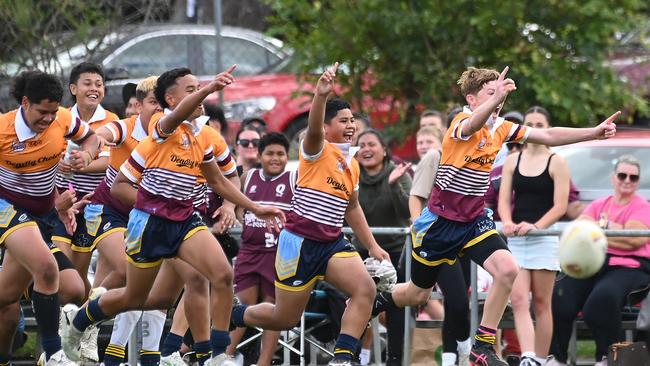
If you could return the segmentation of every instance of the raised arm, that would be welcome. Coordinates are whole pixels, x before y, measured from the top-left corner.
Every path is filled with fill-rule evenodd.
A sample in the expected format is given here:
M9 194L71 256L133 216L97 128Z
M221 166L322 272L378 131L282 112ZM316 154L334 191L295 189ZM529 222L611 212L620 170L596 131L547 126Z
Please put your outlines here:
M329 68L322 74L317 83L315 92L308 118L308 125L305 137L303 143L303 149L306 154L311 155L316 155L321 152L324 142L324 129L325 109L327 98L333 87L333 82L336 76L336 72L339 66L338 62Z
M215 77L209 84L184 98L172 112L159 120L161 131L166 134L170 134L197 109L206 97L210 94L223 89L228 85L232 84L235 80L231 74L235 69L237 65L232 65L229 69L215 76Z
M607 139L613 137L616 132L616 124L613 122L620 116L621 112L617 111L597 126L592 128L577 128L555 127L547 129L537 129L531 128L527 141L534 143L550 146L558 146L570 144L578 142L599 139Z
M482 128L496 108L504 102L508 94L516 89L515 82L511 79L505 77L510 67L506 66L495 83L495 88L493 94L488 100L477 107L472 111L472 115L462 125L461 136L469 136L478 131Z

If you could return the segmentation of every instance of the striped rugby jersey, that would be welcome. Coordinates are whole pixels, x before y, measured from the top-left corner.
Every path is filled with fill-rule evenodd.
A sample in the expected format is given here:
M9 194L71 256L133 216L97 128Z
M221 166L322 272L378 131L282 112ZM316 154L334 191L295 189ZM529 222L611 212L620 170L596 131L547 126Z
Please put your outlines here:
M358 189L360 171L358 163L353 157L356 149L349 147L349 144L341 144L341 147L325 141L322 152L314 156L306 156L301 146L299 159L297 183L290 211L287 215L286 228L293 233L312 240L326 242L336 240L340 235L345 213L352 193ZM341 151L342 146L347 151Z
M489 121L480 130L469 136L461 136L462 124L466 122L473 112L466 107L453 120L443 139L441 160L435 180L435 184L430 197L428 207L431 212L450 220L462 222L470 222L483 213L484 205L484 196L489 186L489 177L495 157L504 143L509 142L525 143L530 131L526 126L516 124L498 117L493 123Z
M105 127L113 134L113 141L116 141L115 146L110 147L109 164L105 176L96 189L92 199L93 203L98 203L106 205L116 210L127 217L132 208L111 196L110 190L122 164L128 159L135 148L147 135L147 131L143 128L139 115L134 115L123 120L109 122Z
M67 109L59 108L56 118L46 130L38 135L29 128L24 118L22 107L0 116L0 180L0 197L25 210L36 215L42 215L54 208L54 196L55 177L62 152L65 148L67 139L80 142L89 134L90 127L79 119L72 119L72 115Z
M258 204L273 206L283 210L285 214L289 212L294 193L296 178L296 171L286 171L274 177L266 177L261 169L251 169L247 175L242 192L252 201ZM241 237L242 241L240 252L244 251L253 252L275 252L277 248L277 233L270 232L266 226L266 222L260 219L253 213L244 209L244 219Z
M93 192L105 176L105 172L89 173L75 172L71 178L65 176L57 171L56 180L56 185L60 192L68 189L69 183L71 183L77 193L77 196L80 197L88 193ZM87 123L94 131L112 121L120 120L117 115L104 109L101 105L98 105L93 115ZM78 106L76 104L69 109L73 119L79 118ZM98 157L109 157L109 151L107 147L99 153ZM77 144L72 147L78 148ZM64 145L64 150L67 148Z
M208 119L206 116L202 116L193 121L192 123L201 128L208 134L212 143L215 158L218 166L223 175L226 176L236 172L236 162L232 157L231 151L221 133L211 127L205 125ZM205 178L201 175L193 192L194 202L194 207L203 214L207 213L208 209L208 193L209 187L207 186Z
M152 117L150 124L151 133L138 144L120 170L132 183L139 185L136 202L134 207L152 215L175 221L182 221L191 216L194 210L192 194L201 174L200 169L200 164L212 162L214 158L212 143L206 129L199 128L188 122L182 122L171 134L166 134L161 130L159 121L165 114L159 113Z

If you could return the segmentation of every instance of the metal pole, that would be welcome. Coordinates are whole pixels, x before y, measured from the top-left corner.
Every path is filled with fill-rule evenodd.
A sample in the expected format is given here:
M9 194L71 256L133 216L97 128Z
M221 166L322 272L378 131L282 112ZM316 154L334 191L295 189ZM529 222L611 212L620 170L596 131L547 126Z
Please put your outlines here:
M140 318L136 325L131 333L128 343L128 359L129 365L137 365L139 356L139 339L141 339L142 328Z
M221 44L222 12L221 0L214 0L214 15L216 38L215 36L216 44L216 64L217 68L216 73L219 73L223 71L223 66ZM223 89L218 92L219 97L218 100L218 105L223 108L223 97L224 99Z
M413 318L411 315L412 308L407 306L404 312L405 320L404 333L403 352L402 365L410 365L411 363L412 340ZM407 233L404 246L405 264L405 280L406 282L410 281L411 274L412 258L411 254L412 248L412 241L410 233Z
M470 335L475 333L478 326L479 319L478 318L478 297L477 274L477 264L471 261L471 284L470 307L470 322L471 328Z

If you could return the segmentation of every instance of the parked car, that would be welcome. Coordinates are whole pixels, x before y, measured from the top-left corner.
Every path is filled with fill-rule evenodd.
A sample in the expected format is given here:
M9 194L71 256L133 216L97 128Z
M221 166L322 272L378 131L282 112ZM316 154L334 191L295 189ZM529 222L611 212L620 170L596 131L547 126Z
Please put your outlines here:
M554 151L565 158L568 164L571 177L580 191L581 200L589 201L609 195L613 190L611 182L612 173L617 158L625 154L633 155L640 161L641 167L640 184L637 192L646 198L650 199L650 153L650 129L628 129L621 126L613 139L588 141L554 148Z
M167 70L176 67L190 67L195 75L205 78L217 72L216 55L216 34L214 26L181 24L183 25L161 25L124 28L118 32L107 35L101 45L90 58L85 51L85 46L78 46L61 53L57 63L56 72L61 75L64 86L68 84L68 76L72 67L81 61L88 60L102 64L105 70L107 91L103 106L119 115L123 113L124 106L121 96L121 89L127 82L136 82L150 75L158 75ZM223 68L235 63L238 65L235 75L239 77L258 74L287 58L290 54L283 49L283 43L279 40L266 36L259 32L241 28L224 26L222 29L221 48ZM15 101L9 97L9 86L4 84L0 92L0 109L7 110L15 107ZM20 69L5 65L5 72L16 74ZM33 67L44 69L40 64Z

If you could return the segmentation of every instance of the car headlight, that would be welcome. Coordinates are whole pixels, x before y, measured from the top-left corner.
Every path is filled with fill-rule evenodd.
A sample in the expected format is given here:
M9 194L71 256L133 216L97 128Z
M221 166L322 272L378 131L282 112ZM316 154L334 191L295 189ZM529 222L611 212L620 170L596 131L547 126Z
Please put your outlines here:
M260 97L237 101L227 102L223 103L223 108L226 119L240 121L248 117L261 116L275 107L276 103L276 98L268 96L266 97Z

